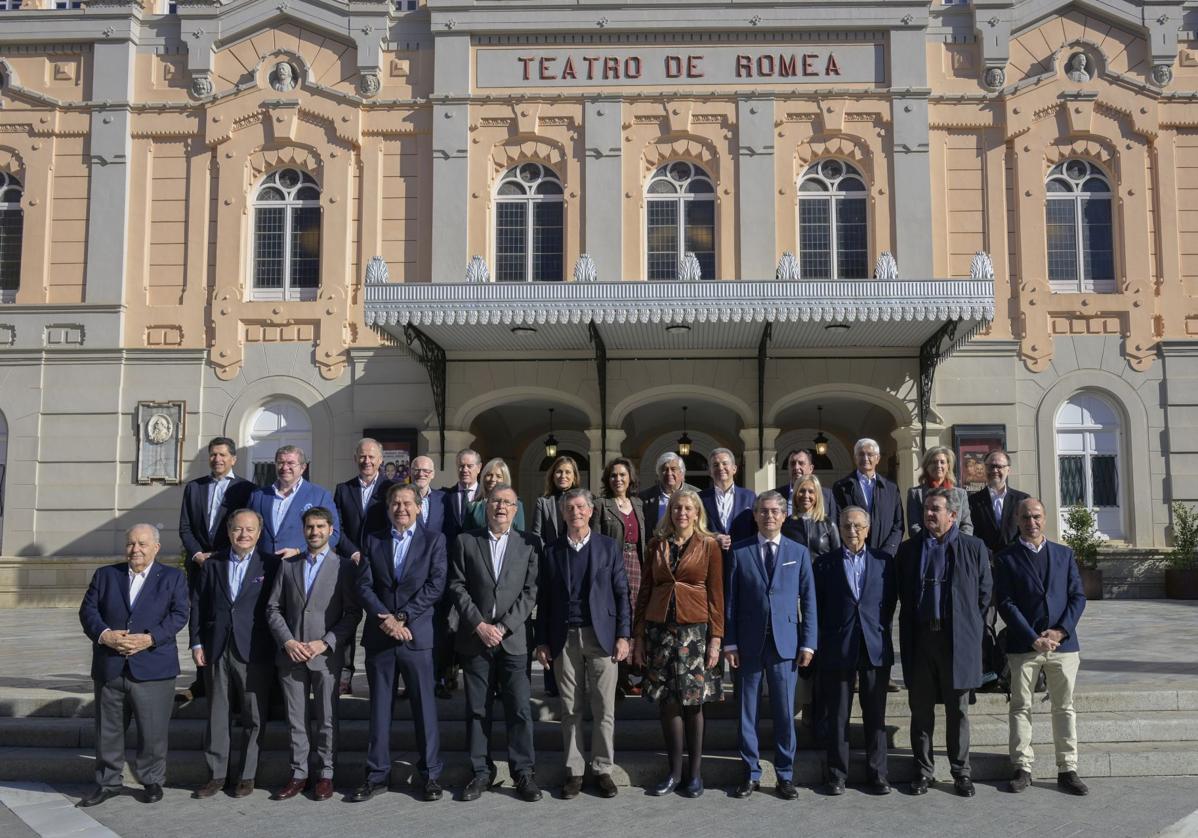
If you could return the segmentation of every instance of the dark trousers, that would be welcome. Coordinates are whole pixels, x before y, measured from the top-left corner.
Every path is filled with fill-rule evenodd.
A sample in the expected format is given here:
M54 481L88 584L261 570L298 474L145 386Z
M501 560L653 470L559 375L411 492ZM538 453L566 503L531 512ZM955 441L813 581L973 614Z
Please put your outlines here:
M164 784L165 778L169 723L172 712L175 678L147 681L137 681L123 675L106 682L96 682L94 686L95 704L96 784L104 788L121 788L125 758L125 732L131 717L137 720L136 752L134 775L142 784Z
M922 776L929 779L934 777L932 740L935 722L935 706L941 702L945 705L947 754L953 777L969 777L971 772L969 760L970 734L968 714L970 690L954 690L953 685L953 653L951 628L947 624L941 631L934 631L922 626L917 630L912 673L905 672L911 713L911 745L917 769Z
M490 769L491 697L497 686L504 707L511 775L532 774L534 769L533 724L530 707L530 684L525 672L528 654L513 655L496 647L473 655L465 655L461 657L465 687L468 748L474 775L486 777Z
M434 607L433 625L434 629L434 640L433 661L435 676L438 681L447 680L452 672L456 659L454 650L456 623L456 614L448 596L441 599Z
M888 745L885 722L890 666L875 667L870 664L868 655L862 642L857 669L821 670L817 677L817 687L821 712L821 732L825 741L829 780L847 780L849 764L849 723L851 712L853 678L858 678L858 698L862 711L868 766L869 780L886 779L888 775Z
M433 650L414 650L404 646L379 650L367 650L365 668L370 694L370 738L367 756L367 780L375 784L388 782L391 766L391 750L390 746L392 711L398 677L402 677L411 706L416 735L417 769L423 781L439 779L443 767L439 747L439 730L434 688Z
M231 749L232 705L237 698L242 732L240 747L242 758L240 780L255 780L268 712L269 694L275 671L273 664L246 663L237 659L229 647L221 657L203 668L208 698L208 725L205 732L205 756L211 779L226 778Z

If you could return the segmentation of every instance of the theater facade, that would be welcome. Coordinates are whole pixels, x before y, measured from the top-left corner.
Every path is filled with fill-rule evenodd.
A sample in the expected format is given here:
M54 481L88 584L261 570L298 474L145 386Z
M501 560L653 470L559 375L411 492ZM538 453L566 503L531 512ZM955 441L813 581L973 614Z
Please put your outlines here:
M1111 540L1149 549L1168 545L1171 500L1198 501L1198 3L1153 0L914 2L566 2L562 0L81 0L0 0L0 598L32 602L81 583L95 559L119 554L123 529L134 521L160 522L173 553L182 482L206 473L205 440L227 434L242 445L237 472L268 481L275 447L296 442L311 453L310 479L328 485L353 475L352 445L366 431L380 437L400 472L414 453L430 453L450 483L454 451L468 445L507 461L526 505L541 491L548 444L576 456L594 485L605 460L623 453L650 474L655 456L690 439L692 471L719 445L738 452L741 481L758 491L783 482L785 454L819 444L818 473L827 480L849 472L854 439L877 439L886 473L911 486L925 446L953 445L967 483L979 480L978 459L994 444L1012 451L1012 484L1042 497L1053 516L1070 503L1091 505Z

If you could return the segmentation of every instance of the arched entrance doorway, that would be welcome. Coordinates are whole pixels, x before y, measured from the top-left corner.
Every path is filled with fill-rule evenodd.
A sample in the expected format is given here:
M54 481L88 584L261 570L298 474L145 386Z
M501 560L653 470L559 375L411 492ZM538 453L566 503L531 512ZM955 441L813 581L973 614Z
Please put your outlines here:
M655 483L654 467L658 456L667 451L679 452L679 440L684 432L691 441L691 454L685 458L687 466L686 482L701 489L709 486L708 459L713 449L721 447L728 448L736 454L738 465L737 483L742 486L749 472L744 462L744 445L739 433L745 425L739 413L731 407L693 394L671 395L634 407L622 417L621 426L625 433L622 451L637 465L640 489L644 490Z

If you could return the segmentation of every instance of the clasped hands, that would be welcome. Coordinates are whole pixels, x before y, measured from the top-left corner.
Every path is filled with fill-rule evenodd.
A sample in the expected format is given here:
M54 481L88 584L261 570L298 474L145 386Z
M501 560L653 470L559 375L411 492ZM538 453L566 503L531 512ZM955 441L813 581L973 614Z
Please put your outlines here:
M304 663L324 653L328 648L328 644L321 640L303 642L292 639L287 641L284 645L284 649L292 661L296 663Z
M377 616L380 621L380 629L388 636L398 641L404 642L411 641L413 637L411 630L407 628L405 622L398 619L395 615L388 613L379 613Z
M147 649L153 646L153 638L149 633L134 634L124 630L107 629L99 638L102 644L127 657Z
M631 648L629 639L621 637L616 639L614 652L611 658L612 662L617 663L623 662L629 658ZM538 661L541 665L547 669L551 667L552 663L552 659L550 655L550 648L546 645L540 645L536 647L535 654Z
M1035 651L1043 653L1056 651L1065 638L1064 633L1056 629L1048 629L1041 633L1032 644Z
M489 623L484 621L479 623L474 629L477 635L487 648L493 648L499 645L503 641L505 634L505 630L503 626L495 623Z

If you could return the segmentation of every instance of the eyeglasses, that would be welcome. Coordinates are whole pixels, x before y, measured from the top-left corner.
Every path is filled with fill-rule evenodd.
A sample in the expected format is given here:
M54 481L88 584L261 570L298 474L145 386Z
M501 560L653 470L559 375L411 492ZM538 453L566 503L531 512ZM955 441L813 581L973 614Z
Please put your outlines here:
M987 465L987 470L1005 470L1009 468L1009 465L1003 464L992 463Z
M415 469L411 469L412 474L433 474L435 469L423 469L417 468Z
M493 506L500 508L509 508L517 506L517 502L504 499L493 499L488 502Z
M866 523L842 523L842 528L852 531L858 531L867 530L870 525Z

